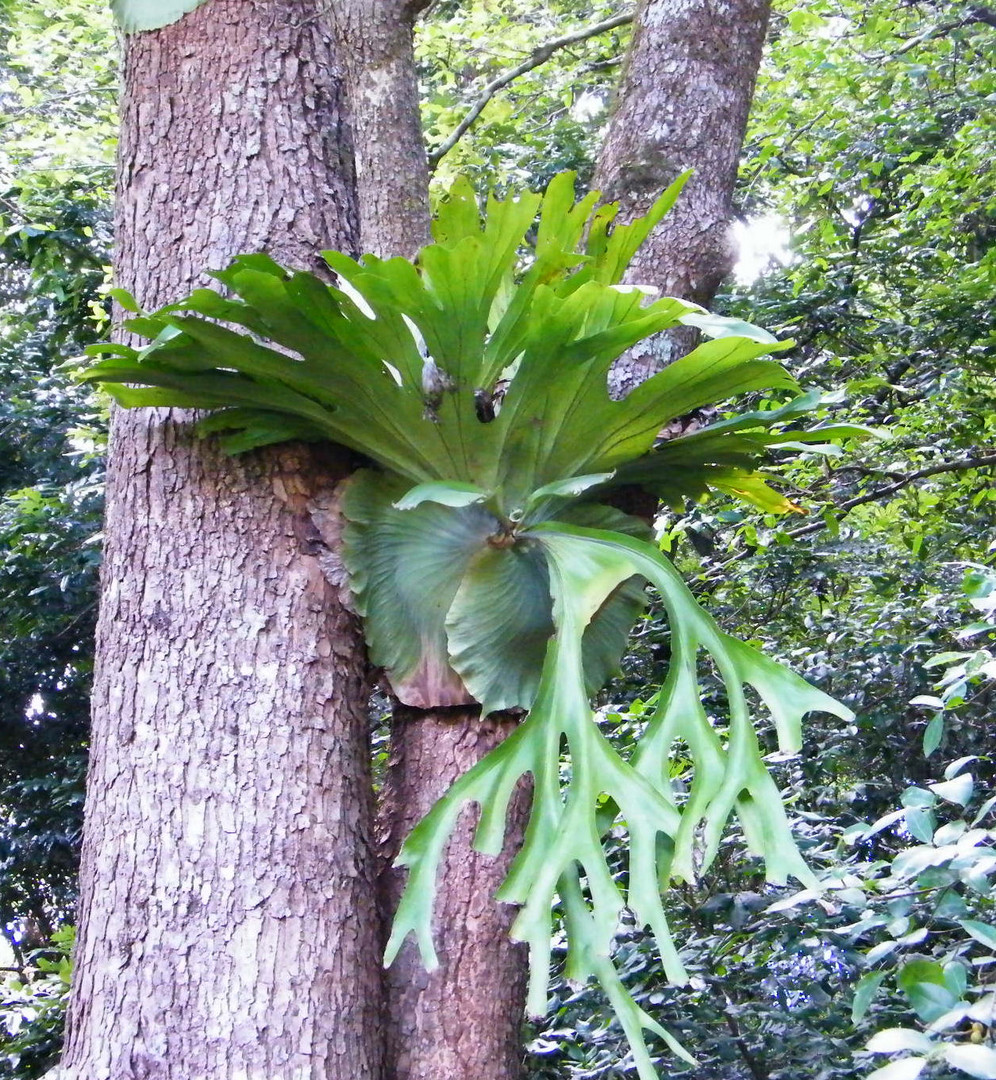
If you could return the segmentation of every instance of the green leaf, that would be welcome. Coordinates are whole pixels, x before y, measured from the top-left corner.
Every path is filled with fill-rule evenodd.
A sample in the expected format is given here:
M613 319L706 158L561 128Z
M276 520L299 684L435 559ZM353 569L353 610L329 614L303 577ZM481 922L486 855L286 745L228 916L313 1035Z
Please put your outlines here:
M922 746L924 755L929 758L937 749L943 740L945 724L945 714L941 712L934 716L928 724L924 731Z
M349 524L344 533L344 557L374 662L384 667L395 693L404 703L425 708L481 702L485 711L530 707L538 687L547 645L554 631L547 561L537 543L512 543L501 522L476 501L451 507L434 499L446 485L421 485L409 510L403 504L411 495L402 482L368 470L351 477L342 508ZM627 580L612 591L584 631L582 649L587 691L594 692L617 670L631 627L646 603L641 581ZM573 516L586 523L614 524L646 535L646 527L607 507L578 507ZM456 488L456 501L474 493Z
M886 971L868 972L860 978L855 988L851 1014L852 1023L857 1024L866 1014L882 982L887 975Z
M927 808L910 807L903 812L907 829L915 838L923 843L928 844L932 842L936 822L934 812Z
M532 493L531 501L536 501L553 496L562 497L566 496L575 497L580 495L592 487L603 484L613 476L610 472L572 477L545 485Z
M582 638L582 659L588 693L593 694L601 690L607 681L619 672L619 666L628 645L632 628L648 604L644 577L636 575L625 580L613 590L589 621ZM581 503L564 508L558 516L561 522L585 528L607 530L647 542L652 541L652 531L646 523L612 508L590 503Z
M924 668L933 668L939 666L949 665L956 662L970 658L974 654L969 652L961 652L950 651L943 652L932 657L923 664Z
M679 320L683 325L695 327L711 338L734 337L746 338L758 342L772 344L778 340L767 331L743 320L719 315L705 311L693 311L681 316Z
M952 1066L972 1076L984 1080L996 1080L996 1050L986 1046L964 1043L960 1044L947 1044L944 1048L945 1060Z
M996 805L996 796L992 796L984 802L975 815L972 821L972 827L977 826Z
M893 1062L868 1074L865 1080L916 1080L927 1064L927 1059L922 1057L906 1057Z
M944 963L945 984L954 996L959 999L963 998L967 988L968 970L965 964L957 960L952 960Z
M282 413L261 409L221 409L200 420L195 429L199 436L220 435L220 445L227 454L239 454L251 449L295 439L313 442L327 440L327 434L317 425L310 425L302 419L294 419ZM133 403L154 404L155 390L137 390L118 388L115 397L121 402L123 391ZM179 405L174 392L171 400L163 404Z
M991 950L996 951L996 928L986 923L972 919L960 919L959 923L973 938Z
M900 989L904 992L917 1015L924 1023L930 1023L937 1019L947 1011L956 1003L957 999L947 985L943 969L940 964L931 961L915 960L904 965L896 979Z
M620 466L611 480L612 485L638 485L674 507L686 499L703 497L711 490L719 490L770 513L784 513L801 509L771 488L763 475L755 471L756 463L773 449L795 446L805 448L808 444L868 432L851 427L781 428L788 423L795 424L821 402L819 393L809 393L798 397L781 408L746 414L711 424L688 435L668 439L643 456Z
M727 399L751 390L796 388L795 380L777 363L759 358L779 347L742 338L724 338L706 342L637 387L611 410L606 410L607 422L591 452L588 461L601 468L614 468L649 451L658 432L668 421L709 403Z
M132 294L126 290L121 288L110 288L107 293L120 305L122 309L128 312L139 314L141 310L137 302Z
M620 281L633 256L653 229L673 206L693 173L689 170L680 175L658 198L646 215L606 233L605 227L618 209L615 205L609 213L603 212L597 215L589 232L587 251L592 257L592 263L579 277L589 273L598 281L608 284L613 284Z
M117 21L123 31L129 33L159 29L177 21L185 14L200 6L206 0L111 0L111 7Z
M868 1042L866 1046L867 1050L874 1053L894 1053L906 1050L916 1051L922 1053L929 1053L932 1045L928 1037L919 1031L907 1028L889 1028L876 1033Z
M932 792L916 786L912 786L904 790L900 800L903 807L933 807L937 801L937 796Z
M945 780L949 780L958 775L964 767L973 761L978 760L977 755L967 755L959 758L951 762L945 767L944 774Z
M929 785L931 791L941 799L964 806L970 801L974 790L974 780L971 774L964 773L949 780Z

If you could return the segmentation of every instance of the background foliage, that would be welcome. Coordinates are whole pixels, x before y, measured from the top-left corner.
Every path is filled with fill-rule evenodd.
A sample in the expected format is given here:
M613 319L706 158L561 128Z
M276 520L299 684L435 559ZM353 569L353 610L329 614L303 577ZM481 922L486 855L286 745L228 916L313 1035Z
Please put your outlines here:
M61 1041L62 979L48 969L52 936L65 952L69 940L59 926L71 918L75 895L99 543L102 426L92 396L59 371L59 365L99 335L106 322L102 293L107 259L115 78L108 22L87 3L3 4L0 8L0 467L0 930L7 945L0 955L0 1076L32 1077L43 1073Z
M734 840L702 885L669 896L693 985L681 992L662 984L649 940L623 926L617 960L638 1000L700 1058L702 1075L724 1080L859 1077L900 1058L930 1058L922 1076L996 1075L971 1048L989 1049L994 916L986 882L991 870L990 812L991 762L993 500L993 374L996 201L992 141L996 20L986 9L964 3L819 0L805 6L778 3L744 157L737 205L751 237L778 252L756 277L729 283L722 307L801 342L788 364L806 384L840 391L845 415L890 428L890 440L864 444L838 461L794 463L784 476L808 516L785 522L713 501L664 518L663 544L727 631L753 639L856 709L855 726L812 717L803 755L781 765L780 781L792 796L794 827L813 864L840 888L783 909ZM0 158L0 680L0 922L17 949L0 1004L0 1076L29 1077L51 1047L52 975L32 964L31 953L70 912L92 616L100 474L94 404L55 370L58 362L98 336L106 255L113 44L98 4L0 4L2 139ZM625 25L562 49L492 97L474 126L436 168L440 180L466 170L481 184L540 186L563 167L589 176L628 30ZM421 31L420 56L429 146L440 144L492 81L554 36L595 24L619 9L569 0L543 6L479 1L436 6ZM596 992L560 980L549 1025L531 1033L529 1069L535 1079L629 1076L619 1031ZM666 627L651 609L624 678L602 696L604 731L625 742L646 719L645 686L659 678L670 651ZM915 1032L884 1040L897 1051L863 1052L874 1033L898 1027Z

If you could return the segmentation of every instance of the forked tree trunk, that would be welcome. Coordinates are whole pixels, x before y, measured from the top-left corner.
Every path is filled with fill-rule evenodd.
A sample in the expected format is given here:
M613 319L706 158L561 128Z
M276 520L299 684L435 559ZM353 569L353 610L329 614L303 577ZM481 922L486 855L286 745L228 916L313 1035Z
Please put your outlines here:
M295 445L231 460L192 436L189 416L138 411L117 413L113 430L77 968L62 1075L76 1080L375 1080L382 1076L381 985L365 708L367 688L357 627L322 572L306 505L309 497L341 477L343 468ZM202 268L222 265L236 253L266 250L290 264L313 266L317 249L354 247L356 212L335 48L318 6L309 0L212 0L171 27L127 38L117 225L117 280L147 306L163 304L204 281Z
M658 226L631 264L626 280L652 285L663 292L709 306L720 284L733 268L737 253L731 235L734 190L742 144L766 33L771 0L643 0L634 23L634 36L593 183L609 201L620 201L623 220L645 213L662 190L687 168L695 170L676 206ZM695 336L691 331L671 335L661 335L631 353L626 365L615 373L621 391L625 392L689 348Z
M493 900L522 837L528 795L522 791L511 803L507 854L496 860L473 851L473 819L468 812L451 839L437 888L434 928L440 968L426 973L413 942L407 942L387 975L386 1041L389 1080L517 1080L521 1072L521 1038L527 970L526 950L508 939L516 910ZM335 7L335 20L344 58L355 153L362 250L379 255L412 257L430 239L427 164L419 116L412 25L425 0L353 0ZM407 872L390 866L409 832L448 787L515 728L512 718L482 719L478 709L417 710L400 706L392 723L390 760L378 819L382 840L381 899L385 931L391 922Z

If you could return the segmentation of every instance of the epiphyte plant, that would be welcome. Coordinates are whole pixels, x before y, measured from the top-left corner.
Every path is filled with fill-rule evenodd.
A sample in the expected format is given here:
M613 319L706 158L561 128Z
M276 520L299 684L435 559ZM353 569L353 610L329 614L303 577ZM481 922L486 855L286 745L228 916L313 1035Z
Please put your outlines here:
M289 439L333 441L359 452L370 462L347 482L344 558L371 652L401 702L426 709L479 702L483 711L528 710L513 734L452 786L408 837L398 860L410 870L387 950L388 963L411 932L428 967L436 964L431 927L437 865L463 805L470 800L482 808L474 844L490 854L503 848L508 801L521 777L532 776L532 802L525 838L497 898L519 906L512 934L530 945L530 1011L545 1012L554 905L559 897L568 944L567 977L599 979L630 1041L641 1080L656 1076L642 1030L654 1030L682 1057L688 1054L627 993L610 956L624 907L654 933L668 977L686 979L662 904L661 889L670 879L691 879L713 859L732 814L773 882L813 878L796 849L775 783L765 765L747 702L752 689L771 716L782 752L799 750L803 714L820 709L848 719L850 710L721 629L695 600L644 524L611 505L619 488L638 488L671 504L719 490L775 513L794 508L754 467L770 447L819 449L862 429L801 424L820 399L813 393L725 419L660 443L661 428L692 410L752 391L799 394L794 378L770 355L788 347L757 327L619 282L635 251L679 195L684 176L663 194L646 217L611 228L617 209L591 193L575 202L573 175L561 173L542 194L489 199L483 216L470 182L459 179L437 207L432 242L412 261L324 252L333 285L311 273L287 270L263 254L243 256L215 276L228 295L204 288L150 315L118 293L133 314L125 328L152 341L144 348L105 343L82 378L104 384L123 406L171 406L208 410L197 428L235 454ZM671 626L671 663L654 713L632 755L622 756L598 728L589 698L616 668L648 582L659 590ZM702 330L705 342L619 400L610 399L607 378L612 363L636 342L681 323ZM702 703L700 664L705 656L725 687L726 716L709 715ZM628 872L624 886L610 870L603 840L618 825L629 832ZM667 760L676 743L694 763L694 780L681 797L672 789Z

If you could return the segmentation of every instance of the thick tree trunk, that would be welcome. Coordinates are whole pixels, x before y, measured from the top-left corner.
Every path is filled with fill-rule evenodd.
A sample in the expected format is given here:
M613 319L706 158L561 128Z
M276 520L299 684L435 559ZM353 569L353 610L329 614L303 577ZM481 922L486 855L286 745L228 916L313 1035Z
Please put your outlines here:
M137 411L117 413L113 430L77 967L62 1075L72 1080L372 1080L381 1077L381 997L362 652L356 626L321 569L306 502L341 477L342 467L293 445L231 461L192 436L188 416ZM201 272L240 252L266 250L292 264L309 265L320 247L354 247L355 205L334 45L316 5L308 0L212 0L177 24L126 40L116 276L146 306L156 306L203 282Z
M413 942L407 942L388 974L389 1009L388 1048L392 1080L514 1080L522 1074L521 1035L527 974L525 946L511 942L508 934L515 910L492 899L521 841L528 804L527 792L521 790L511 803L508 839L503 855L495 859L471 851L477 814L468 807L453 835L441 869L434 921L434 940L440 959L439 969L427 974ZM398 708L392 727L392 753L381 813L385 854L392 860L410 830L448 786L513 731L517 720L497 714L483 719L477 710L448 709L435 712ZM404 872L387 870L384 883L385 901L393 912L403 887Z
M620 200L623 220L646 212L659 193L685 169L695 169L678 202L652 234L631 265L626 279L655 286L665 295L679 296L708 307L724 277L732 270L736 255L730 232L738 162L766 32L771 0L643 0L635 21L633 41L617 97L617 105L603 145L593 186L602 191L607 201ZM617 371L618 389L625 392L689 348L694 336L688 331L674 336L662 335L629 357L626 367Z

